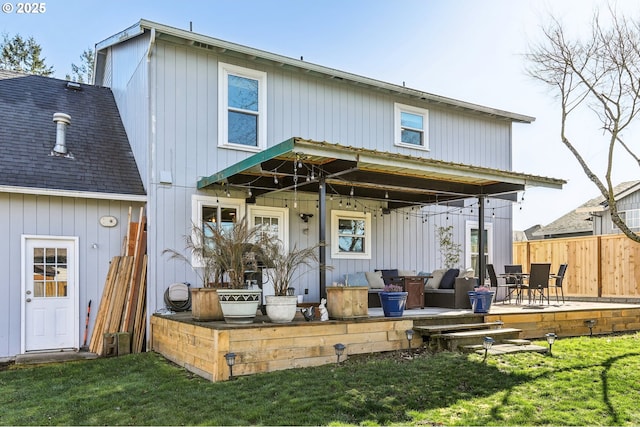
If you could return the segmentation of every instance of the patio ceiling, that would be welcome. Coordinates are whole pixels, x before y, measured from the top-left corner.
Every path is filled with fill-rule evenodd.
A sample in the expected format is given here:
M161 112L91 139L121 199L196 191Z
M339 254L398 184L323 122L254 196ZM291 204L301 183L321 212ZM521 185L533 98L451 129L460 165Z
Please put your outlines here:
M348 198L353 190L353 197L386 201L390 210L412 205L424 205L452 202L469 198L484 197L494 197L515 201L518 191L524 190L526 185L561 189L565 180L442 161L425 158L301 139L292 138L285 141L198 181L198 189L210 188L251 190L253 196L279 191L292 191L297 184L297 191L318 194L320 176L324 177L326 184L326 194Z

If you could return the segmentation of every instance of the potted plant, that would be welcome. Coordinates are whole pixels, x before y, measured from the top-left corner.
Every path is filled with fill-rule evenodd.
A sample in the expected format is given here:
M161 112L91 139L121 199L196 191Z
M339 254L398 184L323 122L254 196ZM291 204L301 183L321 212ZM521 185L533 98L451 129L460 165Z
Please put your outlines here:
M403 291L402 286L392 283L386 285L379 294L379 296L385 317L402 317L406 302L408 292Z
M211 321L224 319L217 292L217 289L220 285L221 272L212 253L212 243L206 231L210 226L207 222L202 228L193 223L190 235L185 236L185 249L191 254L187 256L173 249L166 249L161 253L166 254L170 254L170 259L178 259L183 261L190 265L199 278L201 282L202 287L190 288L192 302L191 307L193 320L202 321Z
M488 313L495 293L491 288L483 285L481 286L475 287L473 291L468 291L468 293L471 303L472 308L474 313Z
M266 309L269 319L275 323L287 323L292 321L296 314L297 302L297 296L289 292L297 269L302 265L311 266L318 262L317 251L319 244L310 247L299 249L297 247L285 252L282 244L279 240L270 238L267 234L263 234L257 245L261 248L261 257L266 267L265 272L267 276L273 284L274 294L266 296Z
M244 279L245 271L256 271L261 248L256 243L261 236L259 227L250 227L245 219L234 221L232 226L223 228L207 224L206 233L211 246L207 253L216 266L228 279L228 287L217 289L225 321L229 323L253 323L261 298L261 288L250 288L245 283Z

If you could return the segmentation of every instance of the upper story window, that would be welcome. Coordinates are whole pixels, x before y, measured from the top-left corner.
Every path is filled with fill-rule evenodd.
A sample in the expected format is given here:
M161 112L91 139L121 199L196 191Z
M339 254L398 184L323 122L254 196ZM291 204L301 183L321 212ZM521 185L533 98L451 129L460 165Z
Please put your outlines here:
M367 259L371 259L371 214L367 213L346 211L333 210L331 214L331 222L332 258Z
M628 228L634 231L640 231L640 209L635 209L631 210L620 211L619 214L620 218L624 221ZM619 229L614 222L613 224L612 222L614 231Z
M416 107L396 103L394 104L395 126L395 145L400 146L428 150L428 110Z
M249 151L260 151L266 147L266 81L267 73L223 63L219 63L219 146Z

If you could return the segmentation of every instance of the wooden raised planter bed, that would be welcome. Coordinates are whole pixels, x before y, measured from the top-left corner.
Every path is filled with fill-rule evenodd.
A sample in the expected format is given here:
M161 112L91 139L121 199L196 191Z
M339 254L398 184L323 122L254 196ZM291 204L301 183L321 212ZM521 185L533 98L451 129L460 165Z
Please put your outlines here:
M342 320L368 317L368 287L364 286L331 286L326 288L327 296L327 310L331 319Z

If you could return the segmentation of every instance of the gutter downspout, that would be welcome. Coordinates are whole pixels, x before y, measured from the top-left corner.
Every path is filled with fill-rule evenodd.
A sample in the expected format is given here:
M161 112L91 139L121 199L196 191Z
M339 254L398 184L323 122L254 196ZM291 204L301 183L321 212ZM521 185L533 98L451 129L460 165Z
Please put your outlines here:
M151 28L150 35L150 39L148 48L147 53L147 63L151 62L150 61L154 45L155 45L156 33L156 32L155 28Z
M319 221L319 241L320 245L319 250L319 282L320 288L319 287L320 299L326 298L326 199L326 178L322 172L319 177L319 188L318 192L319 199L318 203Z
M478 285L483 287L485 280L485 272L486 268L485 257L485 249L486 243L484 237L484 224L485 206L484 208L485 196L481 194L478 198L479 207L478 220L478 257L479 279Z
M146 183L148 198L147 197L146 208L147 226L148 230L153 229L148 225L155 222L155 212L149 209L150 203L155 209L156 205L153 201L155 200L156 187L152 185L152 177L154 176L155 162L153 156L156 150L156 143L155 120L156 116L154 96L155 81L153 81L153 74L151 68L151 59L153 50L155 45L156 33L155 28L151 28L150 35L150 39L146 55L147 73L148 125L148 147L147 170ZM146 330L151 332L151 325L150 323L151 315L156 309L151 310L151 307L157 307L157 292L146 292L147 315L146 322L147 323ZM151 256L148 261L147 271L148 277L152 280L157 280L157 262ZM155 232L147 234L147 247L150 248L152 242L155 246L157 240ZM151 334L146 333L146 349L151 348Z

